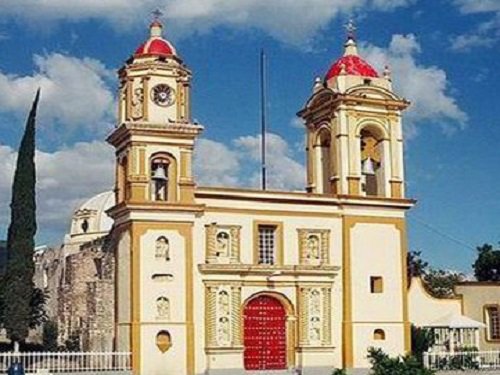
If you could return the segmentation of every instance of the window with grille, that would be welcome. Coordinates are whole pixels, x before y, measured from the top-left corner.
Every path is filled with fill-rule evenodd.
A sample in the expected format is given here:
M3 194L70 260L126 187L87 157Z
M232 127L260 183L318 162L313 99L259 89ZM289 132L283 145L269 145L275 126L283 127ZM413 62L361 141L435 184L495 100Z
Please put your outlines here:
M259 260L258 264L268 264L273 265L276 261L276 226L264 225L259 225L258 229L259 237L258 252Z
M491 306L487 308L488 321L489 339L492 340L500 340L500 315L499 306Z

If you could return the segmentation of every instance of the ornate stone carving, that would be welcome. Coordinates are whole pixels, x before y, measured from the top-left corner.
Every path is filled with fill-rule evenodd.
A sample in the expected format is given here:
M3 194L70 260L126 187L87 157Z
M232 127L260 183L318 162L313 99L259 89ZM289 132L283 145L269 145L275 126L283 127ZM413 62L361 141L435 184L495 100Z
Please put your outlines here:
M171 260L170 259L170 247L168 239L162 236L163 237L159 237L156 241L155 250L155 258L158 259L163 259L167 261Z
M331 345L331 288L311 287L302 287L299 291L299 303L300 309L299 324L299 345L304 346L327 346Z
M143 110L144 96L144 92L142 87L134 87L134 85L132 85L131 102L131 115L132 119L137 120L143 119L142 118L144 114Z
M206 226L206 263L220 263L224 264L233 263L239 263L240 245L240 226L221 226L213 223Z
M309 342L316 345L321 343L322 335L322 324L323 312L321 307L322 303L322 298L320 290L316 289L312 289L309 293L309 309L308 334Z
M302 265L323 265L329 263L329 244L330 230L312 229L298 229L299 245L299 263Z
M206 289L207 318L206 325L206 343L208 348L227 347L238 347L242 345L241 322L241 286L233 284L226 285L208 285Z
M162 296L157 299L156 303L157 311L157 315L159 319L168 320L170 320L170 302L167 298Z

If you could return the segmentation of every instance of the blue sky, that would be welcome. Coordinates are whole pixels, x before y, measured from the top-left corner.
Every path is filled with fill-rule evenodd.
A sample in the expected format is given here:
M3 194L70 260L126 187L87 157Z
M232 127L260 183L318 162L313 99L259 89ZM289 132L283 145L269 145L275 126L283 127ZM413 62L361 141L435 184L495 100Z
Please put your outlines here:
M204 139L199 142L196 170L201 184L255 185L258 178L258 142L259 116L258 55L261 48L266 50L269 61L269 106L271 174L272 183L276 188L299 189L303 186L303 131L293 117L310 94L314 77L323 75L341 53L344 36L342 25L352 16L358 23L358 37L364 57L379 69L386 63L390 64L397 91L415 104L405 117L407 195L418 200L418 205L409 215L410 249L419 250L436 266L469 272L475 255L473 247L484 242L496 243L500 240L498 187L500 182L498 145L500 140L500 72L495 66L500 56L500 0L494 0L301 0L241 0L235 1L199 0L104 0L100 2L81 0L69 6L65 0L48 0L41 4L34 0L4 0L0 6L0 160L0 235L6 232L11 178L17 148L27 111L36 87L43 87L38 134L39 218L38 243L58 243L68 229L71 212L87 197L112 187L113 151L102 142L114 123L116 70L146 37L150 11L157 7L165 11L166 33L194 74L193 110L195 118L205 125Z

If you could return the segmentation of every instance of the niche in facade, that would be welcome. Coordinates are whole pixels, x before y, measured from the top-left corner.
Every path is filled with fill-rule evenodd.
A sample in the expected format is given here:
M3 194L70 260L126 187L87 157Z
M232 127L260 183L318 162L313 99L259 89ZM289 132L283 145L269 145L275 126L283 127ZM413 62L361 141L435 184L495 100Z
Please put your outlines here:
M173 281L173 277L174 278L172 274L153 274L152 279L155 282L161 282L161 283Z
M161 353L164 353L169 350L172 346L172 341L171 336L169 332L165 330L163 330L158 333L156 337L156 344Z

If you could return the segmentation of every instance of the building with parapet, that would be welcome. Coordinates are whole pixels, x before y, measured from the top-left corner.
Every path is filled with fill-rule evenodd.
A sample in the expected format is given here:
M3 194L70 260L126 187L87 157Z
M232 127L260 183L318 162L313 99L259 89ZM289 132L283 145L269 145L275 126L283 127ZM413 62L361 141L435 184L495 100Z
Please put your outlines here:
M298 114L305 122L307 173L304 192L198 187L191 167L197 139L205 128L192 120L191 95L192 73L171 43L163 37L163 25L157 19L150 25L150 36L119 69L118 115L116 127L107 140L116 149L116 205L107 211L115 222L110 235L116 256L116 351L131 351L134 374L160 375L242 374L246 371L295 369L303 374L329 375L333 367L368 368L367 349L375 345L392 356L410 351L410 325L408 313L406 275L407 235L405 213L415 202L405 197L402 116L409 103L393 91L389 69L380 74L359 56L354 35L350 32L345 43L345 53L331 67L325 77L314 82L311 94Z

